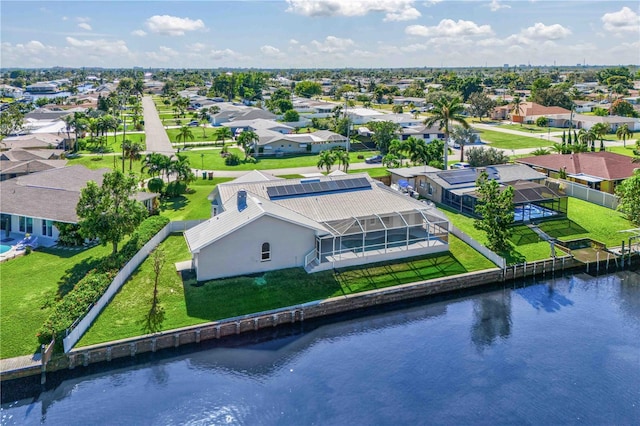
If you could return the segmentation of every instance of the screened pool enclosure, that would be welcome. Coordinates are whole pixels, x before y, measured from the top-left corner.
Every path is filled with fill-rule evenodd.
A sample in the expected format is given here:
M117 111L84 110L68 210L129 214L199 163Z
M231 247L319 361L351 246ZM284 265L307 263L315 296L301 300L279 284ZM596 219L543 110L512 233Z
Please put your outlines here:
M366 263L365 257L375 257L373 261L384 260L385 254L389 258L395 258L394 254L402 253L403 257L408 256L407 251L416 249L416 255L435 250L428 250L434 248L440 248L448 243L448 221L444 218L431 213L429 209L416 209L408 211L349 218L322 223L332 234L328 235L317 237L315 249L306 256L305 265L317 265L325 263L344 263L345 261L358 259L360 263Z

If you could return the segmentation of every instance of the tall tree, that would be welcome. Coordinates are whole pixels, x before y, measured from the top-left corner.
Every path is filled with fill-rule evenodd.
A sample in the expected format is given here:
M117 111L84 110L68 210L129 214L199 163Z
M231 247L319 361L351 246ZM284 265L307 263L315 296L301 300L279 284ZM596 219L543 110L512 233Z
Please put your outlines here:
M476 182L479 197L474 211L481 217L473 222L475 228L486 232L489 248L497 252L504 252L510 249L509 238L512 233L512 226L514 219L514 206L513 202L514 190L512 186L507 186L501 189L499 183L493 179L489 179L488 175L486 171L482 171Z
M224 145L227 139L233 138L232 137L232 133L230 128L225 126L222 126L217 129L217 140L222 141L223 147Z
M176 136L176 141L179 143L181 140L183 143L183 150L186 145L186 141L189 140L194 140L194 136L191 130L188 126L184 125L182 126L181 126Z
M143 204L135 199L137 181L133 175L126 176L118 170L104 174L102 185L98 186L95 181L89 181L86 187L81 190L81 196L76 208L76 212L79 218L80 233L86 238L99 238L103 245L111 242L113 255L117 253L119 242L127 235L133 232L146 216L147 211Z
M470 95L468 100L469 108L469 112L471 116L478 117L482 122L482 118L489 115L493 110L496 106L496 102L492 99L486 94L481 92L475 92Z
M512 102L511 101L512 117L514 115L518 116L522 116L523 112L523 108L524 102L519 95L515 95L517 96L514 96ZM523 120L520 121L520 122L521 126ZM513 118L512 121L513 123Z
M125 154L125 157L129 159L130 164L129 171L133 170L132 169L132 161L140 159L143 148L141 144L137 142L133 142L129 140L125 140L123 144L123 150Z
M243 149L245 153L245 161L248 157L251 145L255 146L259 140L258 134L253 131L244 131L239 134L237 138L237 142ZM254 155L257 155L257 149L254 148Z
M324 168L328 174L329 172L330 174L332 166L336 163L336 158L334 152L330 150L324 150L319 153L319 159L318 157L317 167L320 169Z
M371 139L376 145L376 146L383 156L388 152L391 141L396 138L396 135L400 128L400 126L390 121L374 121L367 123L367 127L373 132Z
M626 147L626 140L632 138L633 134L630 130L627 124L626 123L617 128L616 135L618 139L622 139L623 143L623 146Z
M616 187L616 193L620 198L620 202L617 209L625 214L626 218L636 226L640 226L640 169L636 169L633 175L623 181Z
M464 128L466 127L456 125L452 128L451 137L454 143L459 145L460 149L460 162L464 161L464 149L465 145L470 144L475 144L478 140L478 136L476 132L471 128Z
M206 138L206 126L209 122L210 117L208 112L207 109L200 109L198 113L198 118L199 122L202 126L203 132L203 138Z
M432 126L437 123L440 129L444 131L446 142L443 151L443 165L445 170L448 169L448 156L450 133L452 125L457 123L465 128L470 127L464 115L464 106L459 98L455 97L450 100L444 97L440 97L434 104L434 108L430 111L431 116L425 120L425 125Z

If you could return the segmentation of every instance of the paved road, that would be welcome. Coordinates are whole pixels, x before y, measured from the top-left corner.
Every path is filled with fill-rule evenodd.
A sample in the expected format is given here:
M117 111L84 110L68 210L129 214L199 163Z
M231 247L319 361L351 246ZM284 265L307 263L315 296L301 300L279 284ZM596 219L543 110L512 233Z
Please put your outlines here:
M175 150L172 146L162 123L153 100L150 96L144 96L142 99L143 113L145 125L146 143L146 152L156 152L168 155L175 154Z

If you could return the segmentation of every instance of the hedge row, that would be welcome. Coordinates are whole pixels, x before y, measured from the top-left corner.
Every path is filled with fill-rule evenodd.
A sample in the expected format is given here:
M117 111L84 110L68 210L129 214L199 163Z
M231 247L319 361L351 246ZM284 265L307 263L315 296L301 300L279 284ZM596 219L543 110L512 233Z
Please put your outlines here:
M66 330L79 318L84 314L90 304L95 303L101 297L121 268L155 235L169 223L169 219L162 216L152 216L143 221L128 241L117 254L105 257L96 268L88 272L82 279L77 282L71 291L58 301L52 312L39 331L37 335L40 342L46 344L50 342L55 332L56 344L56 349L61 349Z

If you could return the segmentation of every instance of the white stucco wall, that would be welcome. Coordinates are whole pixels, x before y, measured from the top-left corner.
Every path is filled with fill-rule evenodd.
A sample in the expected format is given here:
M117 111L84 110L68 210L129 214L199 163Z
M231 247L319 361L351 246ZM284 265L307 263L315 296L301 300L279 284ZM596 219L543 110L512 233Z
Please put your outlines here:
M303 266L305 255L315 248L315 234L313 230L267 216L262 217L203 249L199 253L194 255L198 281L257 273L286 268ZM271 261L261 261L261 249L264 242L271 243Z
M55 241L58 237L59 233L58 229L54 226L52 226L52 236L47 236L42 233L42 225L43 219L33 218L33 232L31 232L31 235L42 237ZM20 231L19 222L20 215L11 215L11 232L18 234L24 234L27 232Z

